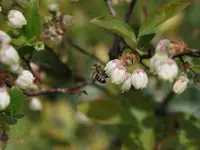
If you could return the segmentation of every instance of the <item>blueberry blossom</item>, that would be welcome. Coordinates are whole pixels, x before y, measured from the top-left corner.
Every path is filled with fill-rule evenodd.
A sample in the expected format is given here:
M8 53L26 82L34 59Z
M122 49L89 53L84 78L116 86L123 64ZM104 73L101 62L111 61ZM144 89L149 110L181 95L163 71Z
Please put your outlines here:
M159 68L158 69L158 73L159 77L165 80L173 81L173 79L177 76L178 72L178 67L175 61L174 60L169 58L170 59L168 59L160 64Z
M122 65L116 65L116 66L113 70L112 69L110 74L111 78L111 81L114 83L119 84L123 82L126 74L126 68Z
M34 85L34 81L35 79L33 75L30 71L26 70L23 70L18 77L16 81L16 84L19 88L24 89L29 89L30 88L33 83Z
M32 98L29 104L29 108L34 111L40 111L42 108L42 104L40 100L38 98L34 97L35 98Z
M158 70L158 69L162 63L164 61L168 59L168 57L166 53L161 53L159 52L155 54L150 60L150 67L151 71L155 74L157 74Z
M186 77L182 76L180 77L176 80L176 81L173 86L173 91L178 94L181 94L186 88L189 81L190 80Z
M110 61L106 64L106 65L104 69L106 73L106 74L110 75L111 73L117 66L118 65L120 64L120 60L119 59L115 59Z
M142 89L146 87L148 82L148 77L146 73L141 69L138 69L134 70L134 71L131 76L131 80L133 85L136 89Z
M5 45L1 48L3 49L0 51L0 62L4 64L5 65L11 65L18 64L20 59L18 52L15 50L15 48L10 45Z
M131 74L127 72L126 73L126 74L124 78L124 81L121 88L123 94L124 91L129 91L132 85L131 80Z
M25 18L21 12L17 10L11 10L8 15L8 17L9 25L14 28L22 28L22 26L27 24L27 22Z
M1 87L0 90L0 111L5 110L10 103L10 97L8 93L6 88L5 87Z
M5 31L0 30L0 50L2 46L3 48L3 45L7 44L6 45L10 43L11 39L9 35L4 32Z

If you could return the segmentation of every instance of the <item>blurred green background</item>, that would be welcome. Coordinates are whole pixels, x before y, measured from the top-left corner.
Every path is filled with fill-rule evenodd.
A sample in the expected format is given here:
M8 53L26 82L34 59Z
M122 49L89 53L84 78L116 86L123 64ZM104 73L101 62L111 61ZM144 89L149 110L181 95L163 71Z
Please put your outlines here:
M29 119L24 119L18 125L23 126L24 131L18 130L17 125L9 135L7 150L109 150L127 149L134 150L153 150L156 144L160 144L160 150L199 150L200 128L200 93L191 80L188 88L183 94L175 96L169 105L169 110L178 114L158 117L154 115L154 109L156 104L161 102L173 86L165 81L158 80L156 76L149 75L149 82L148 86L145 90L139 91L132 89L129 92L121 94L119 85L112 84L108 81L106 85L98 84L89 85L84 89L88 95L80 94L71 95L63 94L51 94L44 96L39 96L42 102L42 109L39 113L29 110L28 100L26 106L26 111ZM108 53L113 43L113 34L88 22L96 17L109 14L108 8L105 4L104 0L39 0L40 4L39 8L41 17L48 15L48 4L52 2L57 2L62 13L70 15L74 17L74 23L67 28L66 34L73 42L81 47L89 53L93 54L105 63L109 61ZM91 78L90 68L96 63L100 63L94 59L83 54L69 45L63 45L55 46L54 43L50 43L57 55L57 56L46 50L34 53L32 61L36 64L40 65L40 70L44 76L42 83L42 87L71 87L76 84L83 82ZM200 0L191 0L191 5L182 12L166 22L159 27L159 31L151 43L154 47L160 39L167 38L173 40L183 40L189 47L199 49L200 47L200 17L199 13L200 7ZM129 24L137 33L140 26L144 20L144 16L142 6L143 0L138 0L131 17ZM130 0L112 0L112 4L119 17L123 17L130 3ZM148 13L163 3L178 2L185 2L185 0L146 0L146 6ZM178 132L171 136L169 131L173 121L178 119L179 123ZM2 8L10 9L13 0L0 0ZM185 60L192 63L195 62L195 66L200 67L200 59L191 58L186 56ZM0 29L5 31L9 30L4 19L1 15L1 20ZM87 115L94 120L90 120L77 110L77 103L79 109L87 114ZM25 6L28 0L19 0ZM131 125L124 125L129 121ZM86 102L92 102L90 106ZM144 62L148 65L149 61ZM109 100L101 103L100 101ZM102 116L98 114L102 112Z

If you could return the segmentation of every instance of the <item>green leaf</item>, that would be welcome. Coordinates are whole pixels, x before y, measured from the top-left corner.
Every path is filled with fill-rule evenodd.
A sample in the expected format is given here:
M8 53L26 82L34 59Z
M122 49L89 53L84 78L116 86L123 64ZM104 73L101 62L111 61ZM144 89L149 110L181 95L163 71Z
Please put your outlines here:
M31 39L31 38L35 37L39 38L41 33L41 27L42 29L41 21L38 8L38 0L31 0L25 9L24 12L25 17L27 21L27 25L25 26L24 27L24 32L27 39Z
M139 31L139 37L148 34L155 33L157 26L171 18L184 9L190 4L188 3L172 3L170 4L165 4L155 9L151 12L147 18L142 24Z
M19 114L23 113L24 109L24 95L22 91L16 87L12 87L9 93L11 100L11 101L8 107L8 111L10 111L11 115L18 114Z
M137 43L135 34L131 27L129 25L119 18L114 16L109 15L107 16L103 16L95 18L92 20L90 22L104 28L112 31L124 37L125 38L127 38L132 41L133 45L137 45L135 44Z
M20 56L21 57L25 56L29 54L30 54L35 51L35 48L32 46L24 46L22 47L17 50Z
M25 118L18 119L16 124L10 126L10 129L8 133L9 137L15 141L18 142L22 143L25 142L30 135L31 125L27 117L23 117Z
M83 112L86 116L95 121L102 124L130 124L136 122L136 119L132 117L131 113L130 113L128 108L126 108L122 105L121 105L120 101L108 100L97 100L92 102L79 105L78 108L81 112Z

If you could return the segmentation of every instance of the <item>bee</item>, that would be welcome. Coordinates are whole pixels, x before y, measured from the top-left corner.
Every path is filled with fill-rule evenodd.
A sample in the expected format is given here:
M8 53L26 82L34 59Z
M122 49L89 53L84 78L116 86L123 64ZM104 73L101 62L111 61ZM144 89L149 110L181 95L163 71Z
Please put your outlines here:
M100 83L106 83L106 78L108 78L108 76L105 72L101 65L95 64L94 65L91 69L92 74L93 72L93 77Z

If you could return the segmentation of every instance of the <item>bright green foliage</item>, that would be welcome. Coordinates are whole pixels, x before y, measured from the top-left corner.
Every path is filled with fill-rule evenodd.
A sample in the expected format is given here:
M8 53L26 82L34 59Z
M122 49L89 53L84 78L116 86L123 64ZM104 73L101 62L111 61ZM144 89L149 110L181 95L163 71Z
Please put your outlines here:
M30 39L34 37L40 38L41 30L42 30L41 19L39 12L38 4L38 0L31 0L25 9L24 12L25 17L27 21L27 25L24 28L24 33L27 39Z
M151 12L147 18L142 24L139 31L139 36L142 36L148 34L155 33L156 30L155 30L157 26L174 16L178 13L180 12L190 4L188 3L170 3L172 4L167 4L160 6L162 7L157 8L153 11Z
M95 24L99 26L112 31L124 37L125 38L127 38L132 41L135 46L136 44L136 38L135 34L133 30L129 25L119 18L117 17L112 16L108 15L110 16L104 16L98 17L90 21L90 22Z

